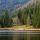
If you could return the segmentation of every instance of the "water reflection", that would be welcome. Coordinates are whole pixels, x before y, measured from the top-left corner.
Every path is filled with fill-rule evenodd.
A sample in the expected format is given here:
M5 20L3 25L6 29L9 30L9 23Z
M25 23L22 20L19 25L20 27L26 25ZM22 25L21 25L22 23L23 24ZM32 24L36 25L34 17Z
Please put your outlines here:
M28 31L24 32L23 30L23 32L19 31L21 32L16 31L12 31L8 30L9 31L5 30L7 31L2 32L4 31L0 31L0 40L40 40L40 32L35 32L31 31L33 32L29 31L28 33Z

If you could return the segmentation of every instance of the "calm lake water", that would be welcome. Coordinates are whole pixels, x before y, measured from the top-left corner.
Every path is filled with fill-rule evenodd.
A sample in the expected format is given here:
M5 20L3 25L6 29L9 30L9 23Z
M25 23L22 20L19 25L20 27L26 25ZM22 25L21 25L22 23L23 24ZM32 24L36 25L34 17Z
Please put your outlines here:
M0 40L40 40L40 32L36 31L38 32L28 31L20 31L8 30L0 30Z

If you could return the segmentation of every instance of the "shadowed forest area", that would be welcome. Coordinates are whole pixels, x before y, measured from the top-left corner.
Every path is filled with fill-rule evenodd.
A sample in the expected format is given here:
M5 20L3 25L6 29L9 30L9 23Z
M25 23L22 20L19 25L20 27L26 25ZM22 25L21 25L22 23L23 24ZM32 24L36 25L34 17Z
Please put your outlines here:
M3 13L1 17L0 18L0 28L11 27L13 27L15 25L19 26L17 25L21 26L19 25L31 25L28 27L33 26L33 28L40 28L40 2L39 1L35 1L37 2L32 4L33 5L29 4L26 8L25 6L22 10L21 7L19 10L15 10L15 12L13 12L12 18L9 17L9 13L7 9L1 11L3 12Z

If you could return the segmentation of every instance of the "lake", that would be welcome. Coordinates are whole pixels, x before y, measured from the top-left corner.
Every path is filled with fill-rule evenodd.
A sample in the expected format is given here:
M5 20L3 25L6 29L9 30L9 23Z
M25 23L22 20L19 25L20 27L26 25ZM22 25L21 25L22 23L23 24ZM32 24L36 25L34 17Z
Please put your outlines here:
M17 31L19 30L14 31L16 30L0 30L0 40L40 40L40 31L36 31L28 30L22 31L24 30Z

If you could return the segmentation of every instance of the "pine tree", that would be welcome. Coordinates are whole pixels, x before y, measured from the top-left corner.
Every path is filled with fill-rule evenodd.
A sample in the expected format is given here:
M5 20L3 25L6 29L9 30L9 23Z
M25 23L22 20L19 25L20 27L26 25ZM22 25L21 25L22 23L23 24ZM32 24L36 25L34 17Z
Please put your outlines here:
M33 27L38 28L40 27L40 8L39 4L36 4L35 8L34 6L33 15L32 21L33 23Z
M9 18L8 10L5 10L2 16L2 20L3 18L2 23L1 25L3 27L1 28L8 27L12 26L12 22L13 23L11 18Z

